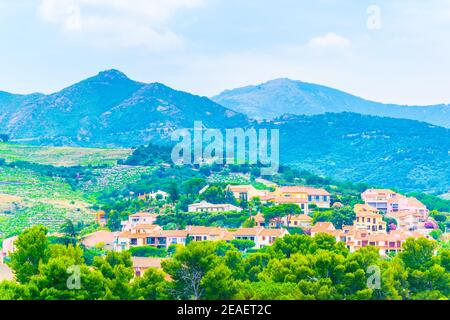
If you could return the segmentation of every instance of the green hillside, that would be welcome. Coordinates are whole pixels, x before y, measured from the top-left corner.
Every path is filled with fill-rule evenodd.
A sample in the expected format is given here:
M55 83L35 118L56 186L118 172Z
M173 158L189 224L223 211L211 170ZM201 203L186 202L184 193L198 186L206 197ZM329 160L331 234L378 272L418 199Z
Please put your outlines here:
M4 159L8 162L21 161L26 161L35 163L52 165L57 166L74 166L79 165L83 166L88 165L112 165L117 163L117 161L127 158L132 151L131 149L102 149L86 148L64 147L41 147L16 144L0 143L0 159Z

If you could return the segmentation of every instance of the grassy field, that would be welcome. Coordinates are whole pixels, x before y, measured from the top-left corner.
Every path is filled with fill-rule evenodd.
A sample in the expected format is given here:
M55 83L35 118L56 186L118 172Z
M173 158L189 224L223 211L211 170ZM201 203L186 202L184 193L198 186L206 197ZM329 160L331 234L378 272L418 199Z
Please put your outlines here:
M27 227L38 224L46 226L51 232L58 231L67 218L75 222L92 222L95 217L92 207L96 202L96 196L101 192L120 189L131 183L138 181L143 174L149 174L154 168L146 167L117 165L117 160L126 159L132 150L128 149L98 149L63 147L40 147L12 144L0 143L0 159L4 159L9 163L15 161L23 161L58 166L88 166L107 165L103 168L91 168L92 178L87 181L82 181L75 191L63 178L48 176L32 170L11 166L0 166L0 240L8 236L19 233Z
M118 160L127 158L131 151L131 149L101 149L85 148L63 147L40 147L14 144L4 143L0 143L0 159L3 158L8 162L19 161L19 160L43 164L48 164L58 166L71 166L80 165L85 166L90 164L93 165L112 165L116 164Z
M84 195L81 191L73 191L71 187L66 183L58 179L41 176L30 170L4 167L0 167L0 239L6 236L17 233L30 226L38 224L43 225L48 227L50 231L57 231L67 218L75 222L79 221L90 222L94 220L93 212L90 208L91 204L86 199Z

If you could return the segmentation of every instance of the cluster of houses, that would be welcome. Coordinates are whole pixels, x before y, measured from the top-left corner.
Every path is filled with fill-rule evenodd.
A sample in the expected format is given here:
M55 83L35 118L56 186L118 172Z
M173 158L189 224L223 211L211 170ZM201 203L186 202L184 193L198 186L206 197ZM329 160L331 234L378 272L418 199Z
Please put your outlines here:
M341 241L345 242L348 249L352 252L366 246L373 246L378 248L381 255L386 255L390 253L397 253L401 251L403 243L409 238L418 238L423 237L430 238L429 233L433 230L426 228L425 224L429 217L429 211L424 204L415 198L406 197L391 190L381 189L369 189L362 194L362 198L365 203L355 205L354 209L356 218L352 226L343 226L342 229L336 229L332 223L328 222L319 222L311 228L311 237L319 233L326 233L335 237L337 241ZM398 223L388 232L388 225L383 219L383 215L396 221Z
M286 216L278 220L267 221L261 213L252 216L254 227L231 230L219 227L189 226L182 230L163 230L156 222L158 215L147 212L140 212L129 216L128 220L121 223L122 228L120 232L99 231L83 238L82 243L88 247L101 246L109 250L122 251L141 246L148 246L167 249L172 245L185 245L190 241L231 241L237 239L253 241L255 250L272 245L277 238L281 238L288 234L288 228L302 228L314 236L320 233L326 233L345 243L348 249L352 252L366 246L376 246L381 255L400 252L403 244L408 238L429 237L430 229L426 229L426 223L429 219L429 211L424 204L415 198L405 196L388 189L369 189L362 193L361 197L364 203L355 205L354 210L356 218L352 225L338 229L330 222L319 222L314 225L310 212L312 206L325 209L332 207L330 193L323 189L300 186L274 187L273 191L259 190L250 185L229 185L226 190L231 192L238 201L250 201L258 198L262 204L297 204L302 210L302 214ZM188 211L193 213L243 211L240 207L230 204L213 204L203 201L189 206ZM15 237L3 241L1 258L10 255L14 250ZM165 200L170 195L161 191L138 196L142 199L152 199ZM97 217L98 224L105 225L105 212L100 212ZM383 218L389 218L396 221L396 225L388 226ZM144 261L139 261L136 273L141 273ZM333 207L339 206L339 203L334 203Z
M154 224L157 216L143 212L130 216L128 221L123 222L121 232L116 234L114 242L114 250L119 251L129 250L130 248L142 246L149 246L167 249L172 245L184 245L189 241L229 241L237 239L244 240L252 240L255 244L255 250L271 244L278 238L288 234L287 230L283 228L275 229L267 229L260 226L252 228L240 228L234 231L231 231L225 228L200 226L189 226L182 230L164 230L158 225Z

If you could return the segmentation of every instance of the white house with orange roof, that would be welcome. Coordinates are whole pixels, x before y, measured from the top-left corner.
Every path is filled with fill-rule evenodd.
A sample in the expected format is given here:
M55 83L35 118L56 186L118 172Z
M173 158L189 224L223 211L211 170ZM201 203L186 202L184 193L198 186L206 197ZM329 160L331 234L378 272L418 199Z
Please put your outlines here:
M369 189L364 191L361 196L365 204L369 205L375 208L379 211L386 212L388 211L388 204L389 200L395 198L397 195L397 193L389 189Z
M148 245L148 238L156 233L162 231L161 227L156 225L152 225L140 224L130 229L126 229L116 235L114 241L114 250L119 251L128 250L133 247L142 246Z
M138 213L130 215L128 221L122 221L121 223L122 227L122 231L125 231L130 230L134 228L138 225L153 225L159 216L157 214L153 214L146 212L138 212Z
M249 185L228 185L226 189L228 191L232 192L234 197L238 200L245 201L250 201L254 199L255 198L260 198L268 195L269 191L265 190L259 190L254 187L255 186Z
M407 197L402 195L398 195L388 201L388 209L387 213L389 214L393 213L394 214L400 212L408 212L417 216L421 216L424 221L428 218L429 212L426 206L415 197Z
M289 234L287 230L283 228L275 229L267 229L263 227L255 227L253 228L240 228L233 232L232 233L233 239L245 240L249 240L255 242L255 249L259 249L269 245L272 245L277 238L281 238L288 234Z

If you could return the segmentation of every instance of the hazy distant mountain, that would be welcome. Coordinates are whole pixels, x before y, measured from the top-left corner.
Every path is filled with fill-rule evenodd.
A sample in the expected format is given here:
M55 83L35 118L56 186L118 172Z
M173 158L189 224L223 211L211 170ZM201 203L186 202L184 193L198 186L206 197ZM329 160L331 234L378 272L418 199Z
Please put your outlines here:
M341 91L320 85L285 79L276 79L257 86L249 86L232 90L227 90L211 99L226 107L244 113L252 118L261 119L272 119L284 114L313 115L329 112L353 112L363 114L418 120L450 128L450 105L422 106L404 106L389 104L385 104L369 101Z
M219 105L204 97L195 96L188 93L177 91L158 83L146 84L131 80L124 74L116 70L109 70L50 95L16 95L0 92L0 131L10 134L12 139L35 144L97 146L134 146L144 144L153 138L166 135L172 130L178 128L192 128L194 120L201 121L207 126L217 128L228 126L244 126L248 123L246 117Z

